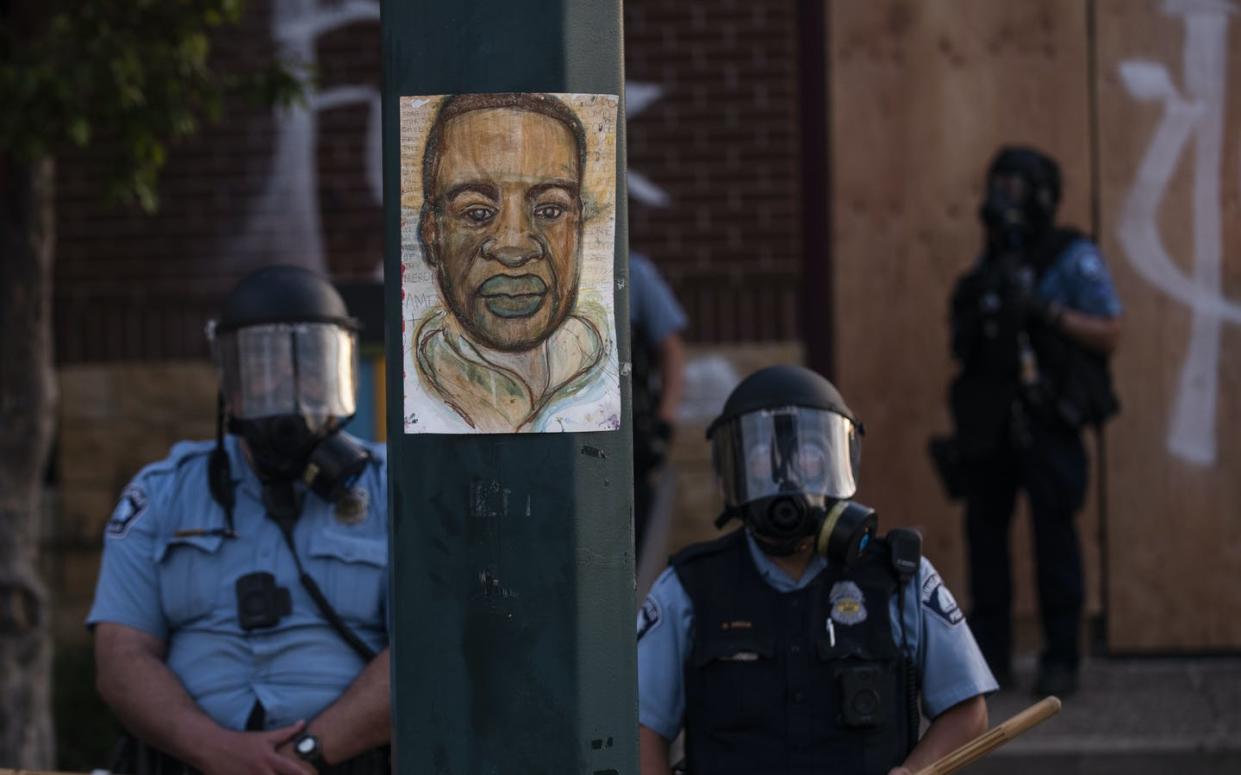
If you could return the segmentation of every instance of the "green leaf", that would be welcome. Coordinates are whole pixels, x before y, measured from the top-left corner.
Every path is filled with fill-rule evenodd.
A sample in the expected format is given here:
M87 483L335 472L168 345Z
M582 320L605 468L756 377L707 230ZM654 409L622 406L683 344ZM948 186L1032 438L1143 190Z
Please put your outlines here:
M63 12L52 10L38 32L18 41L15 32L0 24L0 146L27 156L53 155L63 149L105 143L98 149L111 165L106 187L112 199L152 209L158 204L157 181L168 155L168 142L199 132L205 122L219 121L226 96L239 96L268 105L289 105L303 98L309 77L305 69L279 63L242 71L231 61L213 62L211 42L241 20L246 4L243 0L91 0L51 5L70 9Z
M91 134L89 121L82 117L76 117L69 122L68 132L69 136L73 143L80 147L87 145L90 139Z

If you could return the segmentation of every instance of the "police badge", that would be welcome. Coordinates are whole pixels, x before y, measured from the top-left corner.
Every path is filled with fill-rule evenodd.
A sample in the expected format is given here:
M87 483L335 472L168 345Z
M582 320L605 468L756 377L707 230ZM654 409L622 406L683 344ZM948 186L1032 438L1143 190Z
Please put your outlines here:
M837 581L832 587L829 593L829 599L832 605L830 613L830 619L843 625L853 625L858 624L866 620L867 614L862 591L854 581Z
M334 518L342 524L349 525L358 524L364 520L368 510L369 500L367 491L360 487L351 487L344 492L334 504Z

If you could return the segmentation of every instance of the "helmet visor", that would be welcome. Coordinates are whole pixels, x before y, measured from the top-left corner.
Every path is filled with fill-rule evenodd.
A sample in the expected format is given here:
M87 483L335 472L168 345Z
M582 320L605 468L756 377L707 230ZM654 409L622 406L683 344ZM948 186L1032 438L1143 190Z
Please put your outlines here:
M252 326L220 333L215 340L215 353L230 414L237 419L254 419L279 415L302 415L311 427L319 427L330 418L344 419L356 412L356 334L336 324L324 323L295 323Z
M766 496L797 493L847 499L855 494L860 453L860 433L853 421L836 412L800 407L785 407L754 412L731 419L716 429L712 436L713 461L721 480L727 505L733 508Z

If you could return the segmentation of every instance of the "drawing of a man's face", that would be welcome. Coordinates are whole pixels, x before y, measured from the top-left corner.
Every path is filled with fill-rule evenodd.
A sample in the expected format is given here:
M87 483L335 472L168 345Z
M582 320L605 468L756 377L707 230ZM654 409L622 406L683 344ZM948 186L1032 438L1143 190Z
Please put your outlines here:
M443 121L433 147L429 145L425 162L425 206L420 224L420 235L428 262L435 268L443 299L470 337L486 346L505 351L526 351L548 338L575 306L579 277L583 212L581 196L582 164L581 137L562 119L518 104L458 111Z

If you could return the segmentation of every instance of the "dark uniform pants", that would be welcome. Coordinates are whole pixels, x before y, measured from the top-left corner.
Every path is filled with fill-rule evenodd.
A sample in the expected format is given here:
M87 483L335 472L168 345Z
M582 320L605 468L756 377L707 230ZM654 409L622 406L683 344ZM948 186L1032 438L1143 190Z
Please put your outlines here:
M1032 520L1038 596L1044 640L1042 664L1078 667L1080 627L1083 605L1083 578L1080 546L1074 518L1084 501L1087 479L1087 459L1079 432L1033 427L1028 445L1021 449L1010 447L970 466L966 513L966 529L969 546L970 586L974 605L969 624L992 670L1002 679L1009 673L1012 648L1010 529L1018 489L1027 493Z

